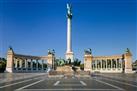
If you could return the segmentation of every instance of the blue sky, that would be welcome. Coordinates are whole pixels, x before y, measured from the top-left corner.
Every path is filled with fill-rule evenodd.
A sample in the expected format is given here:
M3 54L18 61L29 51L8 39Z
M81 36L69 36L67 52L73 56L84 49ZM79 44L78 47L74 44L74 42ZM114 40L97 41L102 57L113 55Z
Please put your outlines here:
M74 54L76 58L83 60L84 49L91 48L93 53L93 56L123 54L126 48L130 49L133 55L133 60L137 59L137 53L136 55L137 50L136 48L137 44L137 40L136 34L137 36L136 11L136 0L1 0L0 3L0 57L6 57L7 49L11 45L16 53L34 55L47 55L47 49L55 49L57 57L65 57L66 47L66 38L67 24L66 11L67 13L66 7L66 3L69 2L72 4L72 10L73 14L72 23L72 45Z

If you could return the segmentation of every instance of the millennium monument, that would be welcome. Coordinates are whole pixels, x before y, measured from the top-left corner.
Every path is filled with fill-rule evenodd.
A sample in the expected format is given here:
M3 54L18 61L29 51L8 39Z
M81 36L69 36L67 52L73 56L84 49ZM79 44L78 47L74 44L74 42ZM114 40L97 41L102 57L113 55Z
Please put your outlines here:
M67 4L67 47L66 56L66 60L70 59L72 63L74 60L74 55L72 51L72 46L71 33L71 28L72 30L71 26L72 12L72 6L69 4Z
M124 54L108 56L93 56L92 51L90 48L83 51L85 52L84 57L84 71L92 72L109 73L133 73L132 68L132 54L128 48L126 50ZM56 63L55 51L53 50L48 50L48 55L46 56L38 56L24 55L15 53L11 47L10 47L7 53L7 60L6 71L9 72L47 72L48 68L50 70L55 70ZM72 28L71 30L72 10L72 6L69 4L67 4L67 48L65 56L66 56L66 60L71 60L69 61L74 62L74 54L72 50L72 43L71 34ZM70 66L68 67L69 66L60 68L57 70L62 70L63 68L63 71L66 70L71 72L71 68Z

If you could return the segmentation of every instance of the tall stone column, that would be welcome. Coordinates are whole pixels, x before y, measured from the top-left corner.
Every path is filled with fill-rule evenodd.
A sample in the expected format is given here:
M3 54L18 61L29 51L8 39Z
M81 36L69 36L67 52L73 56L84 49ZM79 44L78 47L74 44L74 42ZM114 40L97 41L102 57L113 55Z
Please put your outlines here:
M71 26L72 12L72 8L70 4L67 4L67 10L68 8L67 17L67 48L66 55L66 59L70 59L72 63L74 60L74 55L72 51L72 46L71 33Z
M6 68L6 72L8 72L12 73L13 71L13 65L14 53L12 48L11 47L8 49L7 58L7 63Z

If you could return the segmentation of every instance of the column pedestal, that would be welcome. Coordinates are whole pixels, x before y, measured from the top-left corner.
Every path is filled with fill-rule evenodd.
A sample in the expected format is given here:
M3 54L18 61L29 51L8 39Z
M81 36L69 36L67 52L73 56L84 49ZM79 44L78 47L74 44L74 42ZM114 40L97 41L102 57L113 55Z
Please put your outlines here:
M74 63L74 56L73 52L68 52L70 53L66 53L66 58L67 60L70 59L72 63L73 61Z

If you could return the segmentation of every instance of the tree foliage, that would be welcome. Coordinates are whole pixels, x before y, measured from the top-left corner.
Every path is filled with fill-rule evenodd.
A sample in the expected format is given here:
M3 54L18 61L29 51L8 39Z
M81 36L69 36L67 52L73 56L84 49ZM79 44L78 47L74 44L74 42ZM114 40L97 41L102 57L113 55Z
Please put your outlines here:
M6 59L4 58L0 58L0 72L4 72L6 68Z

